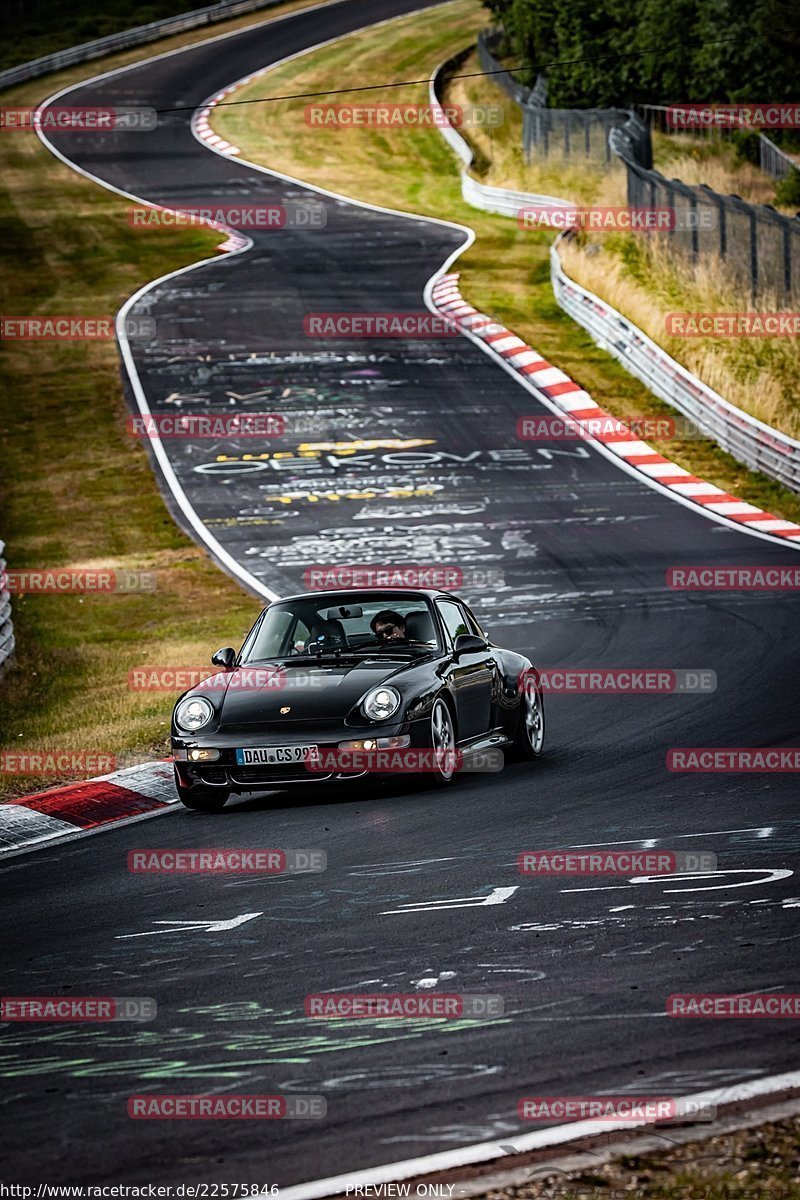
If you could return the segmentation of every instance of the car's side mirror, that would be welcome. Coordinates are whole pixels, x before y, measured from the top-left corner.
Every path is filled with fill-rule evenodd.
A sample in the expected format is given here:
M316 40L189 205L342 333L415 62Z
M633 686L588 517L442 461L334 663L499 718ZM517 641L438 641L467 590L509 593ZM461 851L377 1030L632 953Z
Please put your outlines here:
M232 669L236 659L236 652L234 648L230 647L226 647L220 649L213 654L211 658L212 664L227 670Z
M456 637L454 645L454 654L458 656L465 653L485 651L489 646L485 639L479 636L471 634L462 634Z

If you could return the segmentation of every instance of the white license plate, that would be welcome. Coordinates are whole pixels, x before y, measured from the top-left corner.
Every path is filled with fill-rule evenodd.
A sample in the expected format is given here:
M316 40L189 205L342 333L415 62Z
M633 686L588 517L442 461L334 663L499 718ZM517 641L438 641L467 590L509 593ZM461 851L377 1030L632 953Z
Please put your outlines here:
M318 749L316 745L291 745L283 746L245 748L236 750L236 761L238 765L282 765L302 763L309 757L318 755Z

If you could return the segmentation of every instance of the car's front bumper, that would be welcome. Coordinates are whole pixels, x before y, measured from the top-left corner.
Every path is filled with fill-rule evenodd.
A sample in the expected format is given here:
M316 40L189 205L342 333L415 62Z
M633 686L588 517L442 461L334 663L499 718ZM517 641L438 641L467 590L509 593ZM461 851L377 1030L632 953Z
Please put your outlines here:
M418 744L425 722L404 722L395 724L387 723L379 728L349 728L342 726L333 731L329 728L321 730L310 722L310 729L299 731L296 725L290 733L277 735L274 730L241 734L210 734L205 737L172 735L172 754L179 785L184 788L213 787L238 792L282 786L323 783L362 778L371 772L363 769L322 771L309 769L306 763L244 766L236 762L236 750L243 748L315 745L322 756L338 753L343 743L379 738L408 738L412 744ZM208 750L219 752L215 761L193 761L192 754Z

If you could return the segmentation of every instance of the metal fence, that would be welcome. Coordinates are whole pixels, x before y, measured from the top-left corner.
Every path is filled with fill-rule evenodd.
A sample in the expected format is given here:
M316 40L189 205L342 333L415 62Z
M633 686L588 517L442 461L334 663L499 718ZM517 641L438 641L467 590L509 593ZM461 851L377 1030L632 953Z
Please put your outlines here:
M163 38L169 35L224 21L233 17L277 6L282 0L223 0L219 3L172 17L142 25L27 62L0 72L0 90L77 64Z
M800 216L786 217L768 205L752 205L736 195L722 195L706 185L692 186L675 179L668 180L653 168L650 125L666 128L666 106L642 106L643 116L621 109L558 110L542 106L546 90L541 77L534 89L522 88L492 54L503 36L499 30L488 30L479 35L478 51L482 69L498 73L493 77L523 109L523 147L527 158L560 156L561 161L621 162L627 171L627 199L630 207L670 209L675 214L668 231L653 235L667 240L668 247L695 260L717 256L732 279L749 292L753 302L760 296L768 303L788 303L800 294ZM770 164L771 174L795 166L787 155L762 135L759 142L762 159Z
M607 351L654 393L689 419L699 430L748 467L763 472L796 492L800 492L800 442L772 428L734 406L694 376L608 303L582 287L565 274L559 257L558 240L551 250L551 278L555 297L562 308L589 332L595 342Z
M800 163L788 155L769 139L759 132L759 163L761 170L775 178L781 179L786 177L794 170L800 170Z
M612 150L625 164L627 171L627 200L630 207L666 208L674 212L674 227L659 236L666 238L670 247L695 259L715 254L724 263L728 274L749 292L753 300L760 296L771 302L786 303L800 294L800 218L783 216L769 205L752 205L735 195L724 195L703 184L695 187L664 176L638 161L637 152L643 120L634 115L622 129L612 131L609 140Z
M613 156L608 143L609 132L625 123L631 115L627 109L557 109L547 107L547 86L545 77L540 75L532 89L520 84L501 64L494 53L502 41L502 32L493 28L479 33L477 44L481 69L491 74L493 79L523 110L523 149L527 162L533 157L547 159L556 158L563 162L592 160L597 163L611 164ZM649 136L646 147L641 148L645 156L649 149Z
M800 494L800 443L735 407L692 374L613 307L565 275L558 251L559 238L551 250L551 278L554 295L559 305L590 333L595 342L607 351L657 395L688 418L698 429L746 465L764 473ZM511 191L479 183L462 167L462 196L470 203L484 210L515 217L520 208L552 203L563 209L568 200ZM471 149L455 128L449 125L443 115L437 126L467 168L473 159ZM444 79L462 63L463 57L448 62L434 74L430 86L430 103L441 112ZM696 190L673 180L671 186L683 189L688 205L693 201ZM635 141L630 131L619 131L630 140L623 149L630 156Z
M800 164L759 130L753 130L758 139L760 169L773 178L782 179L789 175L791 171L800 169ZM651 129L655 128L662 132L674 134L676 130L668 123L667 114L670 110L667 106L651 105L637 105L636 110ZM735 129L710 123L709 125L698 127L687 126L681 132L708 140L718 139L731 140Z
M0 671L12 654L15 646L11 612L11 602L9 593L3 585L3 580L7 564L2 556L5 544L0 539Z
M546 103L546 83L540 76L532 90L514 78L513 74L504 68L492 52L501 42L503 35L501 30L491 29L479 32L477 42L477 53L481 70L492 75L492 81L503 89L509 97L519 105L523 105L530 99L542 104Z

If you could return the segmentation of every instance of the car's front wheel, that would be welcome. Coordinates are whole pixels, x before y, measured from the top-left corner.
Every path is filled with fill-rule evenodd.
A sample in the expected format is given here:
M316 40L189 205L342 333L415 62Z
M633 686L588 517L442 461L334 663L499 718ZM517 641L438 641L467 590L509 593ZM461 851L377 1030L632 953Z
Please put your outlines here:
M433 787L444 787L452 783L456 768L456 740L454 720L448 704L439 697L434 703L430 719L430 746L433 751L431 764L427 776Z
M525 683L520 695L519 716L516 736L514 745L519 756L525 759L535 759L541 756L544 747L545 727L543 696L537 682L530 678Z
M228 799L230 794L227 790L214 787L207 787L200 785L190 788L185 787L179 782L176 771L175 778L175 784L179 799L184 806L191 810L205 812L217 812L221 811Z

